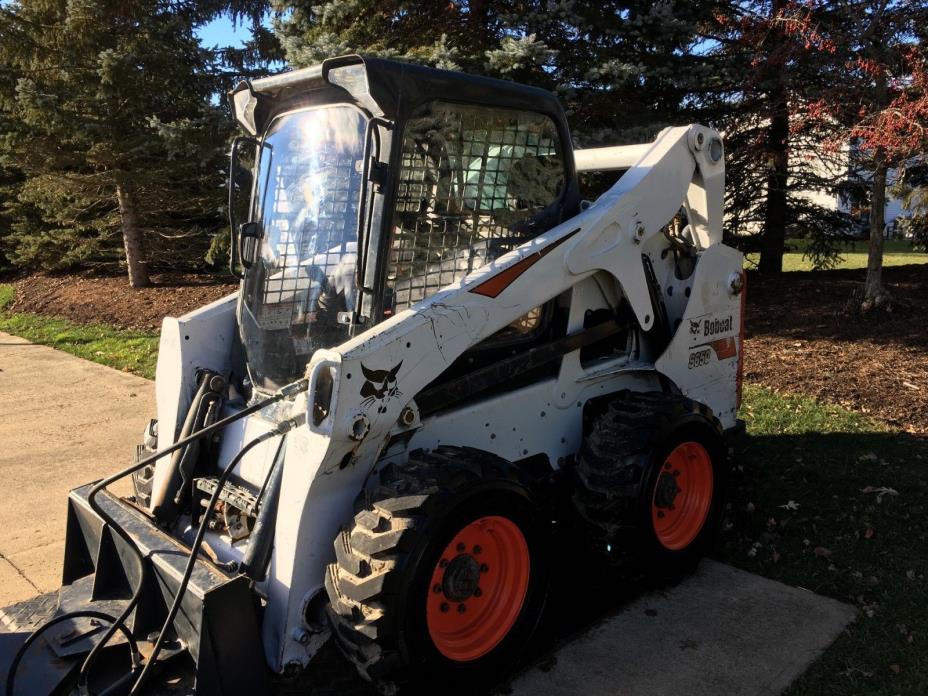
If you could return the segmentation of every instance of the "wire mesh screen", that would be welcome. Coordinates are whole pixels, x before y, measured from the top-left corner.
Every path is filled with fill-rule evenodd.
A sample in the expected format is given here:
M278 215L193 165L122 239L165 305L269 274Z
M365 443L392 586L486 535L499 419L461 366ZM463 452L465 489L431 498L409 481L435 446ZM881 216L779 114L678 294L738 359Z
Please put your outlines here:
M545 230L546 213L557 204L564 186L564 170L555 124L550 118L531 112L434 102L406 125L393 222L394 231L387 267L387 285L392 288L396 312L406 308L518 246Z

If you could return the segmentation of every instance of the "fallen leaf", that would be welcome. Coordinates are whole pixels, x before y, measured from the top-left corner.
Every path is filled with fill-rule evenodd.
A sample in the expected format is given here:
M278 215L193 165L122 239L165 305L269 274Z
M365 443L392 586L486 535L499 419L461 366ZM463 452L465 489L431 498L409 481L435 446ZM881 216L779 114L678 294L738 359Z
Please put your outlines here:
M893 488L882 486L876 487L867 485L865 488L861 489L861 492L866 494L873 493L877 493L877 503L881 503L882 499L885 495L898 496L899 492Z
M889 669L896 674L899 674L901 671L901 666L898 664L889 664Z
M873 452L869 452L860 456L858 460L865 461L878 461L878 456Z
M793 511L798 510L800 506L797 502L793 500L789 500L786 504L777 506L780 508L783 508L787 510Z
M831 551L825 547L821 546L814 547L814 554L818 557L826 558L831 556Z
M864 534L864 538L866 539L870 539L874 536L875 532L875 530L871 527L865 530Z

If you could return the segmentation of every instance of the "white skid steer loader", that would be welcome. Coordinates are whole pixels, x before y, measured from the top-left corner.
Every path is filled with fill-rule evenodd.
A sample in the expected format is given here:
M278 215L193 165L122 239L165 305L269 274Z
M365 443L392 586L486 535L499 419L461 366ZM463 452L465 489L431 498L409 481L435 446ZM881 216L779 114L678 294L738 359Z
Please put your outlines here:
M346 56L305 69L240 84L229 97L244 134L233 143L230 182L233 270L241 276L240 293L163 324L156 379L157 411L133 467L70 493L63 580L57 613L17 650L6 684L18 693L49 692L70 683L93 689L92 669L100 654L119 647L132 667L111 684L108 693L137 693L155 665L180 652L193 658L197 694L264 694L275 676L300 674L330 638L384 694L417 682L474 684L504 673L539 621L549 584L552 524L573 525L592 555L635 558L646 567L685 568L705 552L720 517L727 470L726 436L738 429L745 278L740 253L722 244L724 153L719 133L698 125L664 129L652 143L573 151L564 113L554 96L536 88L378 59ZM617 182L594 202L580 201L578 172L616 172ZM136 494L126 500L106 491L111 482L131 474Z

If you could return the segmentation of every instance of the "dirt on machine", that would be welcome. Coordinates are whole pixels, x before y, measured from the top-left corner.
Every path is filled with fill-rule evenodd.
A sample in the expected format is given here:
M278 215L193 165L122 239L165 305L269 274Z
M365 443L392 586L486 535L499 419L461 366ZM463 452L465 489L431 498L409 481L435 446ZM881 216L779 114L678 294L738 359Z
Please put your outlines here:
M240 279L239 292L162 324L156 379L157 409L130 467L69 493L63 582L50 621L3 644L7 693L137 693L162 681L165 667L185 659L192 667L195 694L261 694L304 680L319 656L337 647L365 680L385 695L436 683L467 689L496 682L516 668L546 609L559 544L566 538L598 567L632 564L649 572L686 572L710 548L723 510L729 436L737 432L743 352L744 281L742 254L722 243L724 144L718 132L700 125L666 128L650 143L574 150L564 111L553 94L533 87L375 58L344 55L313 67L240 83L228 96L242 133L232 144L229 188L232 270ZM595 200L582 200L579 179L586 172L615 182ZM135 495L121 499L107 486L131 476Z

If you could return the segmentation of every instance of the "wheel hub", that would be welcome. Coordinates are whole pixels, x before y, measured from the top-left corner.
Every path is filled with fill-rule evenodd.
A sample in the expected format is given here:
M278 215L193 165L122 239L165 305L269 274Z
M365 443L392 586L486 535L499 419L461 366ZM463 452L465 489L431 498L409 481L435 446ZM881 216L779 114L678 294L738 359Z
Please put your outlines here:
M434 646L446 658L459 662L474 660L486 655L503 641L516 624L529 591L531 560L527 540L517 524L503 516L480 517L461 528L446 546L433 570L425 603L427 629Z
M683 551L693 543L699 535L710 513L713 498L714 476L712 459L705 447L699 442L685 441L673 449L662 464L661 472L654 486L651 509L654 532L660 544L670 551Z
M664 471L661 475L657 485L654 502L657 507L667 509L672 508L677 495L682 492L682 488L678 485L677 478L674 474Z
M480 576L480 565L474 557L467 553L461 553L450 561L444 572L441 584L443 594L451 602L462 602L473 596L478 588Z

